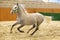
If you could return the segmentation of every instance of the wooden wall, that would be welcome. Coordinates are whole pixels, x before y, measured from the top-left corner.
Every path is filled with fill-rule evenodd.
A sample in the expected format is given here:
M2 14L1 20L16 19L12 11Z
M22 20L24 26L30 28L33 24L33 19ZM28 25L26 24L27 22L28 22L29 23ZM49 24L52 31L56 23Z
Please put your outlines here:
M27 8L27 11L30 12L53 12L60 13L60 9L55 8L57 9L47 8Z
M15 20L16 18L16 14L12 15L10 13L11 8L0 8L0 21L4 21Z
M6 8L8 7L3 8L5 7L0 7L0 21L9 21L16 20L16 15L18 14L12 14L14 15L10 14L10 12L11 8ZM29 13L40 12L60 12L60 9L55 9L49 8L51 9L45 8L27 8L27 10Z

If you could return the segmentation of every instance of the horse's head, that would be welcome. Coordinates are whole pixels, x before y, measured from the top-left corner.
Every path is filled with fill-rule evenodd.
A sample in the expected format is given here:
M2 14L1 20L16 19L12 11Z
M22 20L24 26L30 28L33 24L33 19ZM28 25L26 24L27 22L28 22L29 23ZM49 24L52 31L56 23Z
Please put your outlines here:
M10 12L12 14L19 12L18 11L18 2L17 4L13 6Z

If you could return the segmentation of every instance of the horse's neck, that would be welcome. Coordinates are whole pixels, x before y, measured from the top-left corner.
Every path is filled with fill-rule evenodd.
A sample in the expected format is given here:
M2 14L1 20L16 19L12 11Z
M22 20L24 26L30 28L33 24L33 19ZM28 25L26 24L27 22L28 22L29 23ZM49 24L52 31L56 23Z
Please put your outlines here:
M17 14L18 19L19 18L23 18L27 16L27 13L26 13L22 11L24 10L20 9Z
M20 9L19 13L20 17L26 17L27 16L27 12L23 5L20 5L20 6L19 10ZM21 12L20 13L20 11L21 11Z
M27 16L28 15L27 12L24 7L20 5L19 7L18 5L18 13L17 14L18 18L23 18Z

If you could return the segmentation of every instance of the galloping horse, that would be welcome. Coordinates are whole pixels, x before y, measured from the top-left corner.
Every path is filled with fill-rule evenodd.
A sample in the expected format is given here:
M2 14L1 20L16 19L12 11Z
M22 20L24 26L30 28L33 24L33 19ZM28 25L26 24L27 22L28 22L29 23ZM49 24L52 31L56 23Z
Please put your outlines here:
M39 13L35 13L29 14L22 5L23 4L18 4L18 3L12 7L11 12L12 14L17 13L17 22L16 23L12 25L12 27L10 31L12 34L12 30L15 25L20 24L21 24L17 29L18 31L23 33L25 32L19 29L26 25L32 25L34 26L30 29L29 29L27 33L29 33L29 31L30 31L34 28L36 27L35 31L32 33L30 34L32 35L39 29L39 25L43 22L44 18L44 16L43 15Z

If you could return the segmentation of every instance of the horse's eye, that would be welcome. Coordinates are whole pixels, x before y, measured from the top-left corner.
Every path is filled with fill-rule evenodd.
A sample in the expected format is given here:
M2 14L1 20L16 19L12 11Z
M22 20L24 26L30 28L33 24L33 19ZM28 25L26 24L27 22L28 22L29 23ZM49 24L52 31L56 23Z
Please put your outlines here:
M15 9L17 8L16 6Z

